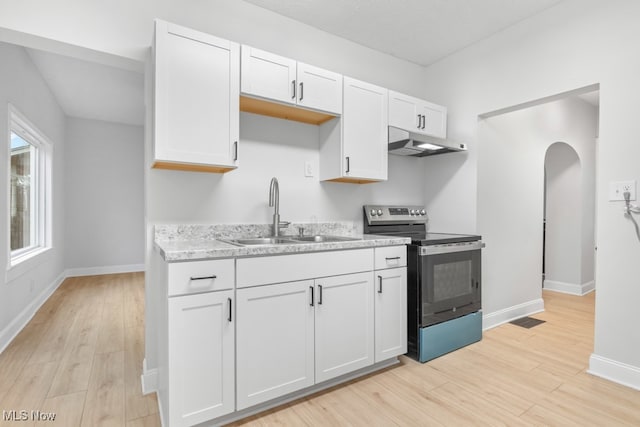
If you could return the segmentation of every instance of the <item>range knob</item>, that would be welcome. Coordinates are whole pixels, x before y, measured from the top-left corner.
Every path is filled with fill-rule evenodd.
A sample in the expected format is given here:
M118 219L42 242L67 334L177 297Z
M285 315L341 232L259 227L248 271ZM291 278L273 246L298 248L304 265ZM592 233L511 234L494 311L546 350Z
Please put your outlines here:
M377 211L375 209L371 209L370 214L371 216L375 216L377 215Z
M410 210L410 215L414 215L418 213L413 209Z
M383 214L383 211L380 209L377 210L377 215L380 216L384 215Z
M426 213L425 209L423 209L420 211L420 215L426 215Z

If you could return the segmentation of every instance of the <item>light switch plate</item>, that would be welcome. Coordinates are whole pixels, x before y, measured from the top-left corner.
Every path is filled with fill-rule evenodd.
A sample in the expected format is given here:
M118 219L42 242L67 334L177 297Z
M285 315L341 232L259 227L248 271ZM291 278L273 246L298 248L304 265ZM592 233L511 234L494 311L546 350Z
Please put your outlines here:
M305 161L304 166L304 173L305 177L313 177L314 175L314 170L312 161Z
M624 201L624 192L629 190L630 196L630 200L635 201L636 199L636 180L631 180L629 181L624 181L610 182L609 189L609 201Z

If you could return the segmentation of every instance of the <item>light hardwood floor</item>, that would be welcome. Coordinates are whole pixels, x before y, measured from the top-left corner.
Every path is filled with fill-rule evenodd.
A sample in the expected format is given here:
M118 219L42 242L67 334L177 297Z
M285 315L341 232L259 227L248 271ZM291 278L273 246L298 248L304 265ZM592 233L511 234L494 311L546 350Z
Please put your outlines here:
M288 425L418 426L427 425L573 425L586 426L640 425L640 392L591 376L585 372L593 346L594 293L581 298L544 291L546 312L533 316L547 322L530 330L508 324L485 332L482 341L425 364L403 357L397 366L241 421L235 426ZM56 413L56 426L155 426L160 424L155 395L143 396L139 385L144 348L144 286L142 273L67 279L0 357L0 410L37 410ZM12 425L34 425L30 421ZM50 425L55 423L42 422L36 425ZM12 424L0 420L0 425Z

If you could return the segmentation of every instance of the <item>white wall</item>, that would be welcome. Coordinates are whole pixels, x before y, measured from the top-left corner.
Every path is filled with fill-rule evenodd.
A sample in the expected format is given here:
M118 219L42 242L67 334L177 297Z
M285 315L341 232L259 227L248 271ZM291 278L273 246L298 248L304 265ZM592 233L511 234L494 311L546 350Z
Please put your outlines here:
M151 169L148 177L149 203L148 210L150 222L183 223L271 223L274 208L268 208L268 196L270 180L274 176L278 178L280 189L280 214L282 220L300 222L338 220L362 221L362 205L366 203L422 203L424 191L419 180L414 177L421 175L421 159L389 156L389 178L387 182L360 185L325 182L320 182L318 177L319 157L318 127L300 123L242 112L240 128L240 149L241 161L239 169L223 174L213 174ZM304 161L312 161L315 177L304 177Z
M66 164L64 180L66 213L66 232L65 265L71 274L99 274L103 272L142 270L144 262L144 190L143 186L144 168L144 140L142 127L73 118L67 119Z
M13 280L7 282L8 252L8 211L4 208L8 199L8 185L4 184L0 185L0 198L3 207L0 211L0 307L0 350L4 347L30 317L38 306L61 281L64 268L64 195L63 182L65 145L64 147L65 129L64 116L56 101L23 48L0 42L0 56L2 63L0 70L0 135L3 135L0 153L0 177L8 177L8 139L8 103L13 104L43 133L53 142L52 186L53 190L53 220L52 229L53 249L38 261L34 267Z
M600 107L597 192L597 243L596 281L598 285L596 304L595 349L591 361L591 370L599 375L640 387L640 334L624 333L637 323L635 301L640 300L640 287L637 282L640 247L632 227L621 212L622 204L609 202L606 196L609 181L640 179L640 145L634 142L640 138L640 97L632 95L640 92L640 56L637 48L640 32L637 20L640 15L640 2L632 0L616 0L605 2L594 0L565 0L556 6L451 56L428 68L425 77L425 89L431 98L449 107L449 134L470 144L469 159L449 182L448 194L436 194L433 188L427 188L426 199L435 201L431 204L432 221L446 224L447 205L459 198L466 200L468 216L459 222L462 228L472 224L476 215L475 187L465 179L477 171L480 179L483 173L477 154L485 150L478 138L478 115L598 83L600 87ZM478 201L490 189L478 187ZM492 182L479 180L477 185L484 186ZM429 164L440 159L428 159Z
M595 134L597 109L581 100L565 99L489 118L479 122L478 136L480 147L478 163L478 230L487 246L483 252L483 310L485 314L485 327L490 326L541 310L543 306L541 299L542 277L542 231L544 196L544 171L546 150L558 140L573 146L583 160L583 168L595 168L594 158ZM577 222L576 233L575 270L578 277L580 268L580 237L581 211L577 210L566 212ZM569 254L562 254L561 263L572 261ZM548 261L551 267L555 265L553 259ZM582 201L578 195L578 205Z
M587 163L583 165L576 151L569 145L563 142L556 142L548 148L545 159L546 183L546 240L545 247L546 263L544 288L581 295L594 288L594 253L595 243L593 239L594 220L595 181L591 180L596 165ZM595 148L595 139L587 148ZM583 209L584 205L592 207L588 210ZM587 182L583 182L583 177L587 178ZM592 169L591 173L584 168Z

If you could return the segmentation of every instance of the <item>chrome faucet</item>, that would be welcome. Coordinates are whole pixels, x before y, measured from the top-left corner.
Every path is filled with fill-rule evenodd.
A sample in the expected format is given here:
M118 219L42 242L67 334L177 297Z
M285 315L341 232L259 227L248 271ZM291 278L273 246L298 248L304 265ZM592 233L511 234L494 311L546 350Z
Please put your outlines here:
M270 184L269 199L269 206L274 207L273 222L273 236L276 237L280 235L280 228L284 228L289 226L291 222L280 221L279 208L279 186L277 178L273 177Z

